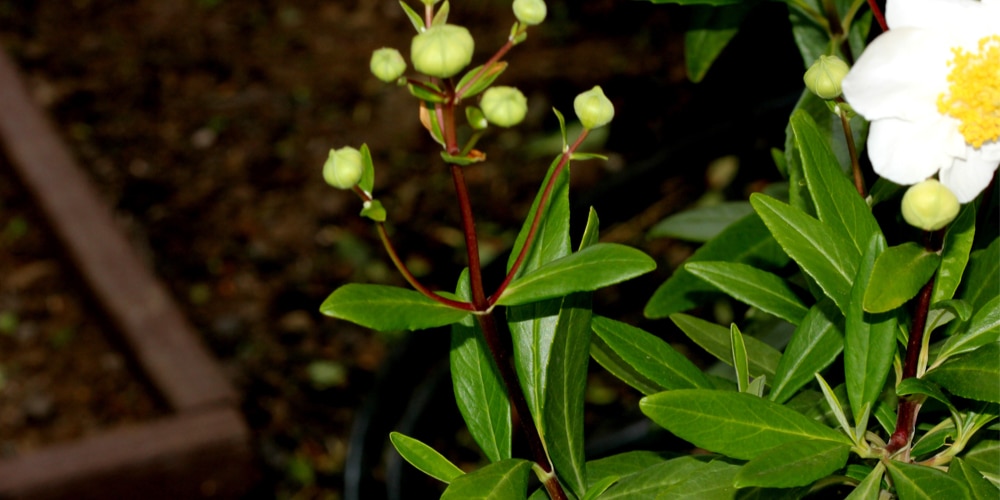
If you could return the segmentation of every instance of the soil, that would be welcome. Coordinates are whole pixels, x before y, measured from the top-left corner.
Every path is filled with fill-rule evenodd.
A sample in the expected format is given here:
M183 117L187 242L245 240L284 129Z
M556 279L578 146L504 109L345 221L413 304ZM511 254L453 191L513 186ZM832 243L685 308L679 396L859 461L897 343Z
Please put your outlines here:
M240 391L265 475L255 494L262 497L339 498L350 479L349 450L371 439L366 426L385 443L376 410L405 411L418 387L442 387L439 359L447 350L446 336L430 331L412 335L381 335L321 316L317 308L329 292L348 281L401 284L369 225L358 216L358 199L324 185L319 171L329 148L368 143L376 160L376 194L388 208L392 237L409 265L432 288L452 289L465 252L451 200L452 187L432 142L417 122L415 103L404 89L380 83L367 73L371 50L388 45L405 51L413 30L395 1L74 0L0 1L0 44L17 59L37 101L45 107L140 253L170 289ZM549 2L549 18L506 58L512 64L498 83L520 87L528 97L531 111L523 127L492 132L480 142L490 161L467 170L484 249L501 263L549 161L559 148L553 105L571 117L573 96L599 83L616 104L617 120L592 150L610 153L608 162L582 162L574 167L573 201L578 220L592 204L601 216L605 239L638 245L662 262L660 271L625 288L615 288L595 299L600 312L644 325L640 309L652 291L693 248L677 241L646 241L643 234L655 221L694 202L706 190L705 168L712 159L737 154L741 168L729 196L740 197L757 181L774 177L769 148L782 145L784 120L799 88L784 74L802 71L789 41L772 42L773 26L746 37L771 43L723 56L733 70L719 70L698 88L685 81L681 40L686 15L678 9L630 1L596 0L585 2ZM73 282L16 183L0 171L0 314L18 318L17 328L0 336L0 367L7 383L0 393L0 449L19 453L50 441L77 437L103 425L123 425L163 411L133 380L84 294L65 285ZM513 20L508 1L454 2L451 19L468 27L478 42L475 60L485 60L503 41ZM635 395L597 372L594 381L610 390L592 410L592 418L635 413ZM473 466L480 457L453 428L440 440L454 443L451 458ZM428 348L437 353L415 366L399 360ZM393 474L391 464L364 473L377 482ZM32 416L39 393L52 405L39 419ZM393 386L401 366L413 366L406 385ZM741 93L712 94L738 79ZM456 415L446 400L431 414ZM744 72L745 60L758 64L753 73ZM435 336L431 342L414 341L415 335ZM650 329L666 332L663 321Z

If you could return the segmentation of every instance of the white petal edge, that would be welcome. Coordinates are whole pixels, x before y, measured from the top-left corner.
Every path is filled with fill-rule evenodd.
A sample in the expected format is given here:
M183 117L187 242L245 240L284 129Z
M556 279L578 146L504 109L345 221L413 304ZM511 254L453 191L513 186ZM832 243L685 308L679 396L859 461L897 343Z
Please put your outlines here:
M985 147L977 151L970 146L965 160L957 158L951 167L942 169L939 174L940 181L953 192L960 203L966 203L976 198L989 184L992 180L995 172L1000 164L1000 144L995 143L990 147Z
M958 133L954 121L942 117L938 119L921 120L914 122L890 118L875 121L871 123L867 145L869 157L877 174L897 184L910 185L920 182L933 175L941 169L953 166L956 154L965 155L965 144Z
M937 97L947 89L948 60L951 56L950 48L956 41L944 33L913 28L901 28L892 30L876 38L863 53L842 82L844 97L858 113L869 120L891 117L913 120L925 119L931 115L938 115L936 104Z

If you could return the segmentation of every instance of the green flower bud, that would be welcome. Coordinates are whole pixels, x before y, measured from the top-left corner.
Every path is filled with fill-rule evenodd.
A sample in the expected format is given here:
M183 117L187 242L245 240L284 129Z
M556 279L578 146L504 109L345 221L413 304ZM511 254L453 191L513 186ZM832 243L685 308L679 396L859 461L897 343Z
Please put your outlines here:
M518 124L524 119L527 112L527 101L524 95L516 88L506 86L490 87L484 92L480 104L481 109L487 120L492 124L503 127L510 127Z
M328 158L323 167L323 176L325 181L333 187L340 189L349 189L356 185L361 179L363 170L363 163L361 151L351 147L344 147L337 150L331 149Z
M513 11L516 17L520 22L530 26L537 25L544 21L547 13L547 7L544 0L514 0L512 5Z
M903 197L901 209L904 219L911 225L926 231L934 231L942 228L955 219L959 212L960 205L955 195L937 180L933 179L928 179L909 188Z
M605 95L600 86L595 86L590 90L580 94L574 99L574 109L578 118L586 129L591 129L598 128L607 124L614 118L614 108L612 103Z
M468 30L464 27L448 24L443 24L430 27L413 38L411 44L411 60L416 70L429 76L447 78L457 74L471 62L474 49L474 41Z
M488 121L481 110L474 106L466 106L465 111L467 120L471 128L478 131L486 129L488 125Z
M370 69L374 76L383 82L390 83L398 79L405 72L407 65L399 51L393 48L380 48L373 52L370 62Z
M822 55L814 62L806 72L804 76L804 83L809 90L818 96L824 99L833 99L840 96L842 92L840 84L851 68L843 61L835 56Z

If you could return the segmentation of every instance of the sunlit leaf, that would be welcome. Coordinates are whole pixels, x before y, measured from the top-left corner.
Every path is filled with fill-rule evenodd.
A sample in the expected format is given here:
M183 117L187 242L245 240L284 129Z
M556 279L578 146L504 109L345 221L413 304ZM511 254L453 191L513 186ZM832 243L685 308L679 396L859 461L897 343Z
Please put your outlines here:
M807 440L790 442L776 447L756 457L745 464L735 478L735 485L740 488L750 486L779 487L783 488L808 485L842 468L846 463L850 449L850 445L829 441L821 441Z
M464 472L431 447L415 439L398 432L391 432L390 440L395 448L404 459L418 469L432 477L446 483L450 483L455 477L461 476Z
M349 321L379 331L417 330L443 326L458 322L469 316L469 312L451 307L435 301L417 292L393 286L353 283L342 286L333 292L320 307L322 314Z
M989 402L1000 403L1000 363L996 363L1000 356L1000 343L991 343L983 346L973 351L950 359L939 366L927 372L925 378L939 384L953 394L966 398Z
M442 495L441 500L499 500L519 498L525 498L531 466L529 461L518 459L505 459L464 475L455 478Z
M690 272L714 285L736 299L795 324L799 323L808 311L789 284L779 276L744 264L727 262L694 262L683 266Z
M728 364L732 363L732 349L730 333L729 329L695 317L684 314L674 314L670 318L689 338L718 359ZM748 356L750 374L754 377L767 376L769 380L774 377L781 353L768 345L752 337L746 336L744 341Z
M843 349L843 335L840 327L834 322L841 320L830 302L823 301L813 306L794 332L780 359L772 384L772 390L769 398L773 401L781 403L788 399L803 386L811 381L814 374L823 370L835 360Z
M931 500L968 498L969 492L964 484L940 470L930 467L890 460L884 462L893 481L899 500Z

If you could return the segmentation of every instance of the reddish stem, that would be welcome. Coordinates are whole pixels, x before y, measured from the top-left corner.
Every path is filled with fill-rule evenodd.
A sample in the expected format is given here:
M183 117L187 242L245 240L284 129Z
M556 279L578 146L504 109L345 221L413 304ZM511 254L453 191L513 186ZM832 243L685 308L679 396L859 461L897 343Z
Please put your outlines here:
M589 133L589 129L585 129L577 139L563 154L548 181L540 198L527 236L514 263L502 283L489 298L489 305L494 305L504 291L514 278L525 258L540 224L541 218L554 185L562 170L568 162L572 154L580 145Z
M876 1L877 0L868 0L869 6L876 20L879 24L883 32L887 32L889 29L884 16Z

